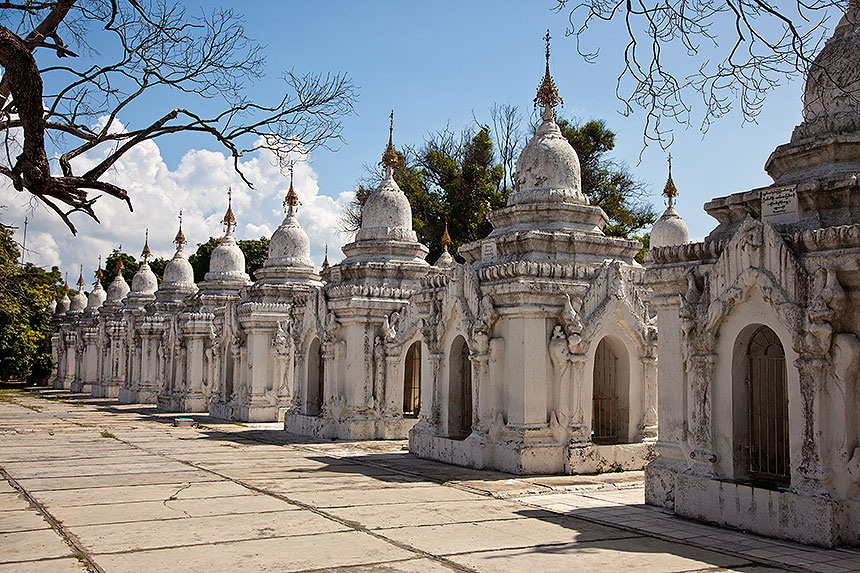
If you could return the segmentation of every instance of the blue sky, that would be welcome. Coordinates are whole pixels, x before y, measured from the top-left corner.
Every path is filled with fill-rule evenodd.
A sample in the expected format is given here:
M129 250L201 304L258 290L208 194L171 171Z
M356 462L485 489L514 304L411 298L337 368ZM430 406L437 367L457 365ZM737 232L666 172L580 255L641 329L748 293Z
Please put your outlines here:
M567 14L554 11L555 0L450 2L338 1L321 0L312 2L220 2L245 14L247 34L266 45L268 77L251 88L254 98L275 97L279 72L346 72L359 89L354 114L343 121L343 141L334 143L336 150L315 150L303 171L297 171L297 187L304 204L299 217L311 234L313 258L320 263L325 242L333 261L340 258L339 247L347 238L334 235L335 214L365 173L363 165L377 163L386 144L390 109L396 113L395 144L420 144L428 133L447 127L457 130L472 123L474 117L487 122L492 103L514 103L528 115L544 68L543 35L548 27L553 38L551 69L564 103L562 117L604 120L618 135L614 158L628 162L636 176L650 186L652 203L662 212L662 189L666 179L666 153L654 144L642 151L643 112L624 118L614 92L624 46L611 29L591 37L592 45L602 50L597 64L588 64L577 54L575 40L566 36ZM104 197L98 209L105 221L101 227L81 220L81 233L75 238L46 210L28 211L9 190L0 191L0 202L11 205L5 217L18 224L29 213L34 261L60 265L76 278L78 264L84 264L87 279L97 258L119 242L134 255L142 248L142 227L152 227L150 247L157 255L170 256L177 210L184 209L190 250L217 230L226 203L225 188L238 182L221 172L228 162L219 160L220 149L210 140L190 137L162 138L154 148L143 149L119 178L132 177L136 214L130 218L121 212L119 202ZM802 82L799 77L771 94L756 124L743 124L739 112L723 117L704 135L694 128L676 127L673 147L673 177L680 193L676 206L690 227L691 237L701 239L717 224L701 208L711 198L769 184L763 165L773 148L788 141L793 127L800 122ZM252 165L261 182L255 195L238 193L239 238L252 238L273 231L283 216L279 204L288 181L264 166L262 159ZM136 118L119 118L128 124Z

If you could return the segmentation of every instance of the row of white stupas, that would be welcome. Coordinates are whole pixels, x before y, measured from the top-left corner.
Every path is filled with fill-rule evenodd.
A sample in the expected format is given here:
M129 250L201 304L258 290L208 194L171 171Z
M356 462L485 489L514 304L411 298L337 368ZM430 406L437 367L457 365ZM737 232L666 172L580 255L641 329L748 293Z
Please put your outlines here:
M554 109L561 101L547 67L535 101L542 109L542 123L517 160L514 191L505 207L490 213L491 235L460 247L460 265L447 252L432 266L413 230L410 204L392 177L395 155L391 139L383 157L387 176L366 202L356 239L343 247L346 259L316 274L309 258L309 242L294 216L297 199L291 188L286 200L287 217L272 238L268 260L251 282L232 234L235 221L228 209L225 234L203 282L195 286L177 234L177 251L159 286L144 260L130 290L119 273L105 295L100 286L58 306L56 386L182 412L207 412L222 418L253 421L282 420L289 432L329 438L405 438L418 456L474 467L522 473L583 473L646 467L646 501L686 516L821 545L860 544L860 314L860 184L860 117L856 98L831 83L834 76L860 92L860 39L857 0L853 1L807 79L804 121L766 163L775 184L713 200L704 207L721 223L703 242L693 243L672 204L676 191L670 177L665 190L670 206L654 226L645 267L634 262L640 243L603 234L607 216L582 194L579 159L554 120Z

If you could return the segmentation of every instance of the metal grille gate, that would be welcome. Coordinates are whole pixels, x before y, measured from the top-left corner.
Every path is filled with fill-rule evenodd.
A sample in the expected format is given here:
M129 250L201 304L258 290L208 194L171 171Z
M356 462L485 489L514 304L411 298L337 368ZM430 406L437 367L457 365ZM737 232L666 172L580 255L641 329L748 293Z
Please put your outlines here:
M421 352L421 342L415 342L410 347L407 352L405 363L404 390L403 415L407 416L418 416L420 405Z
M604 338L598 345L595 354L593 378L593 406L592 429L592 441L597 442L610 443L618 441L618 385L617 381L618 373L618 359Z
M788 482L790 478L788 419L788 401L786 385L786 367L784 350L777 336L769 327L761 326L751 337L747 353L749 361L749 395L750 413L749 467L750 477L777 482Z

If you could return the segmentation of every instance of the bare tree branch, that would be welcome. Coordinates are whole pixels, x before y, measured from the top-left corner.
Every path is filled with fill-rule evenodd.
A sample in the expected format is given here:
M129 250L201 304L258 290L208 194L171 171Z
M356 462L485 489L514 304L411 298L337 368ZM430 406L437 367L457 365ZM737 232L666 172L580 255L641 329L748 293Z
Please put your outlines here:
M283 92L270 104L249 101L245 95L246 86L264 75L265 63L260 46L246 36L240 15L221 7L199 15L189 15L180 1L172 4L159 0L92 0L80 3L72 0L0 3L0 60L4 76L0 86L0 128L4 133L5 160L0 161L0 175L9 179L17 190L28 192L50 206L74 233L71 215L80 212L98 221L89 192L96 191L131 203L126 191L104 180L119 161L138 144L171 134L190 131L214 138L232 158L235 170L249 186L253 183L240 171L240 159L246 154L263 150L273 153L283 168L288 162L290 154L300 148L305 152L340 139L341 117L350 113L357 93L349 78L341 74L284 74ZM83 56L99 34L99 45L113 45L113 51L104 50L112 60L94 65ZM159 101L182 102L154 114L140 103L147 94L155 94ZM96 149L102 153L97 164L78 174L75 160ZM207 102L205 115L193 107L207 100L216 102L217 112ZM54 174L49 156L55 157L60 174ZM50 87L50 92L44 92L42 77Z
M644 144L655 141L665 148L671 144L675 125L689 126L696 122L703 133L713 122L738 106L745 121L754 121L770 91L796 75L806 75L814 64L814 57L829 34L828 25L833 15L842 16L847 0L797 0L793 3L777 5L769 0L576 0L558 0L556 10L567 12L569 24L567 34L575 37L578 53L592 63L600 54L585 47L590 34L599 34L601 40L608 36L597 31L622 27L625 38L624 64L617 78L616 94L622 105L622 113L629 115L637 108L645 111ZM664 118L672 121L668 126L663 123Z

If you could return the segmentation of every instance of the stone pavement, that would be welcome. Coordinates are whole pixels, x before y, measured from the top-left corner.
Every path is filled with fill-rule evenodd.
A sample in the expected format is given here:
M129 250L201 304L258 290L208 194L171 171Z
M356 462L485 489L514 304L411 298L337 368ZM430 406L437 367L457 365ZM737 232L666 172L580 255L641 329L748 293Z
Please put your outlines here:
M39 396L0 391L0 571L134 571L554 571L766 571L781 570L860 571L860 552L847 549L823 550L684 521L643 505L642 472L586 476L518 477L496 472L470 470L418 459L405 451L406 442L321 442L284 433L278 424L237 424L195 415L200 427L173 427L174 414L164 414L149 406L127 405L56 391L42 391Z

